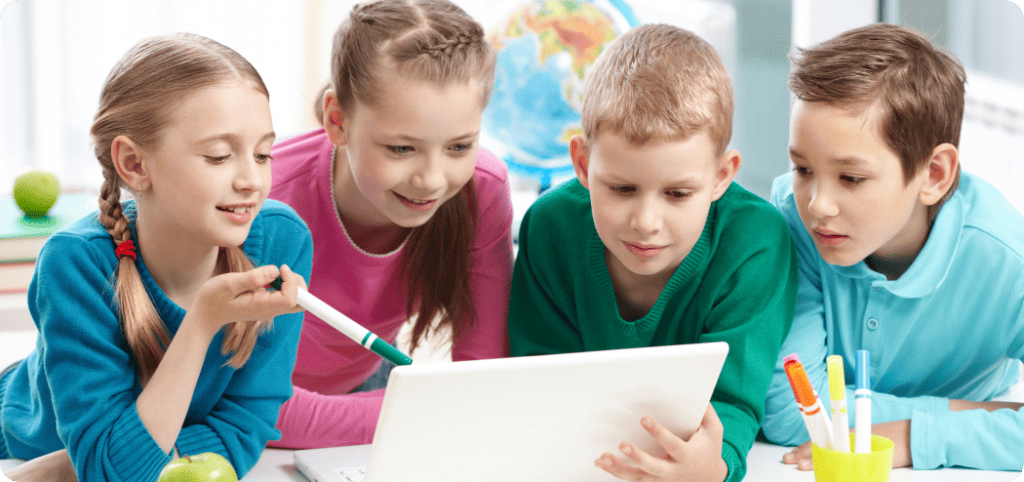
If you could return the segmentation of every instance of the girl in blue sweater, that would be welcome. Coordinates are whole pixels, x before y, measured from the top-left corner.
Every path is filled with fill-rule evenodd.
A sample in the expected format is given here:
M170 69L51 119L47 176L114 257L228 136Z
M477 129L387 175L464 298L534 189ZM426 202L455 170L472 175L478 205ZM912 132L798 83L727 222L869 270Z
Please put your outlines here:
M274 427L280 405L291 396L291 377L301 325L296 293L311 269L312 242L307 227L288 206L269 200L271 147L274 140L267 90L255 69L235 51L201 36L180 34L143 40L124 56L107 77L91 132L105 179L99 199L99 212L52 236L40 253L28 297L29 308L40 334L35 352L0 375L0 458L34 459L7 474L17 480L76 480L91 481L154 481L173 455L215 452L227 457L241 477L256 463L265 444L281 435ZM280 292L263 288L280 274L284 281ZM121 201L122 189L132 193L134 200Z

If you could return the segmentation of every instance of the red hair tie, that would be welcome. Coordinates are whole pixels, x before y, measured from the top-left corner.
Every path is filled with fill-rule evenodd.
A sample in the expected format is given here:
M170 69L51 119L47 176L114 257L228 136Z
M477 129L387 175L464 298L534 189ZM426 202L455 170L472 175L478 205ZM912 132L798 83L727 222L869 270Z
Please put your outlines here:
M120 243L115 249L115 253L118 259L120 259L124 256L129 256L135 260L137 260L137 256L135 250L135 246L133 240L127 240Z

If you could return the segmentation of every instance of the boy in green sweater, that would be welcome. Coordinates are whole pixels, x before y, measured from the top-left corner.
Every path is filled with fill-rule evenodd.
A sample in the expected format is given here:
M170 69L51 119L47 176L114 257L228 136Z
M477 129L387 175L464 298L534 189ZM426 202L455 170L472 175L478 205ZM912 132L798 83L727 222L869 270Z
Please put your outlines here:
M647 25L631 30L606 47L587 76L582 109L583 137L575 136L569 146L577 178L550 191L536 201L525 216L520 229L520 246L513 276L509 322L511 350L514 356L718 341L728 342L730 351L700 428L687 441L669 432L649 416L638 420L668 455L647 454L626 441L618 446L623 455L601 454L596 466L624 480L663 480L740 481L746 473L746 456L764 417L764 401L779 350L793 320L796 283L796 257L786 222L773 206L732 182L742 159L736 150L725 151L731 136L733 97L729 75L712 47L693 33L665 25Z

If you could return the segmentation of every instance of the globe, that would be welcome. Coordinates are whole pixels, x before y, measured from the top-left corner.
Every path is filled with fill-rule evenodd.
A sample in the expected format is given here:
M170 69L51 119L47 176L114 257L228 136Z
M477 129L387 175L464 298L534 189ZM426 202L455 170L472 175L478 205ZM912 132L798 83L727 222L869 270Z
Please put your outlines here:
M496 79L490 103L483 116L482 122L485 133L497 140L508 152L503 156L511 171L538 178L543 189L550 185L551 178L572 171L568 150L568 142L574 135L581 134L580 111L585 74L606 45L618 35L640 24L631 8L621 0L535 0L519 6L488 35L497 52Z

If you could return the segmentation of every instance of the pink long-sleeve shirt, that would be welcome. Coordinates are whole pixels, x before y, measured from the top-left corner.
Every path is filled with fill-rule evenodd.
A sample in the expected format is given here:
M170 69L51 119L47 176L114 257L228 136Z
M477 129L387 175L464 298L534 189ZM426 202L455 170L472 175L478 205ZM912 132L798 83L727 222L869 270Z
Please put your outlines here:
M369 254L353 244L338 216L332 193L332 145L322 128L284 141L273 147L271 198L286 202L302 217L312 232L314 249L313 266L308 285L311 293L394 345L398 331L407 318L406 307L407 288L399 273L404 246L384 255ZM339 333L317 317L306 312L293 376L294 396L282 406L277 424L283 437L270 446L290 448L312 448L371 443L385 391L348 394L378 369L382 358ZM451 347L453 361L503 357L508 355L506 323L512 264L510 229L513 217L507 170L503 162L482 147L478 152L474 177L478 201L477 227L471 250L470 286L476 317L471 329Z

